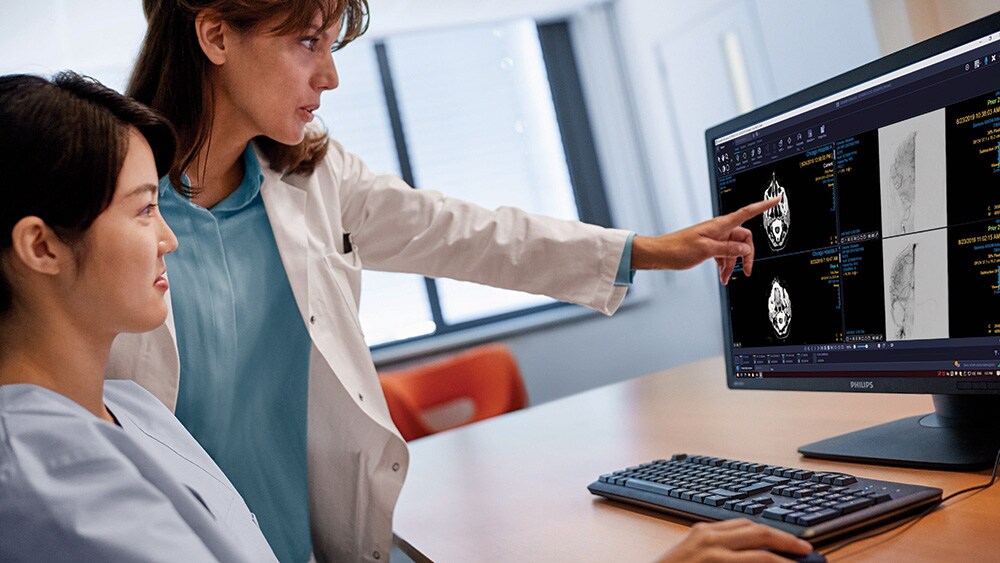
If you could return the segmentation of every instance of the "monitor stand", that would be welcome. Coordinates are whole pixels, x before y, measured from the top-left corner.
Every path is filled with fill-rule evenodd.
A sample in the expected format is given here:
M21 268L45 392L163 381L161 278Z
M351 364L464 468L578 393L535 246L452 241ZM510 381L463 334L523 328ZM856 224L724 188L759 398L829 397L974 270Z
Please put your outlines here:
M933 395L936 412L902 419L801 446L798 450L803 456L843 461L945 470L973 470L992 467L1000 449L1000 395Z

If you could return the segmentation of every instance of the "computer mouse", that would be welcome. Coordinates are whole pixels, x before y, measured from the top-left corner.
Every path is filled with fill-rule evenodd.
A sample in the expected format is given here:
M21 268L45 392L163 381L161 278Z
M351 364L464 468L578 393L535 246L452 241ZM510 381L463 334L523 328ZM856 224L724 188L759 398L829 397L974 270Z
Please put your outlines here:
M813 551L806 555L798 555L779 551L769 550L773 553L797 563L827 563L827 560L824 555L816 551Z

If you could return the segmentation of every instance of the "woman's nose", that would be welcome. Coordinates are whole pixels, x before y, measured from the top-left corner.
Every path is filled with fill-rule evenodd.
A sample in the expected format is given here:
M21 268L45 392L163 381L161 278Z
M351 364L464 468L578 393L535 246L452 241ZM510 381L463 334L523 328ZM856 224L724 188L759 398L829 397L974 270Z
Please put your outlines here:
M317 77L316 87L322 91L332 90L338 87L339 83L339 77L333 57L331 53L321 64Z
M163 232L162 233L161 239L158 244L159 254L162 256L170 253L177 249L178 245L178 241L174 233L162 218L160 218L162 225Z

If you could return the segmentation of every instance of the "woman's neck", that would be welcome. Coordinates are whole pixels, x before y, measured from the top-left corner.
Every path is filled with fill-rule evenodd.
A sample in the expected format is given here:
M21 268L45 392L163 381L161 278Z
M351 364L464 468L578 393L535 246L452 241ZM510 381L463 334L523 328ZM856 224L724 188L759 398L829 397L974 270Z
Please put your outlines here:
M242 156L247 145L254 135L233 124L239 122L232 117L228 105L224 103L217 103L209 139L185 172L191 181L196 193L191 201L207 209L211 208L236 191L243 179L244 169Z
M4 318L0 332L0 384L34 384L61 394L79 404L96 416L110 422L114 422L103 402L104 373L114 335L95 335L88 328L62 319L57 320L44 313L32 313L29 320L25 322L29 315L12 313L9 318Z

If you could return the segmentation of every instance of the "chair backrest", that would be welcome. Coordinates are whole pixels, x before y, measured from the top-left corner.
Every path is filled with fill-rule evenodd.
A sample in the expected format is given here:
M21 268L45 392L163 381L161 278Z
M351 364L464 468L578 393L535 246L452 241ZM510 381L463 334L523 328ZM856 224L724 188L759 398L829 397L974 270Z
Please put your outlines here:
M447 358L411 368L380 373L380 379L392 418L404 439L411 440L446 429L482 420L527 406L527 394L516 361L507 346L500 344L490 344L472 349ZM461 420L448 422L443 425L433 423L433 413L449 409L449 405L459 405L464 402L471 405L471 412ZM462 409L450 409L454 413Z

